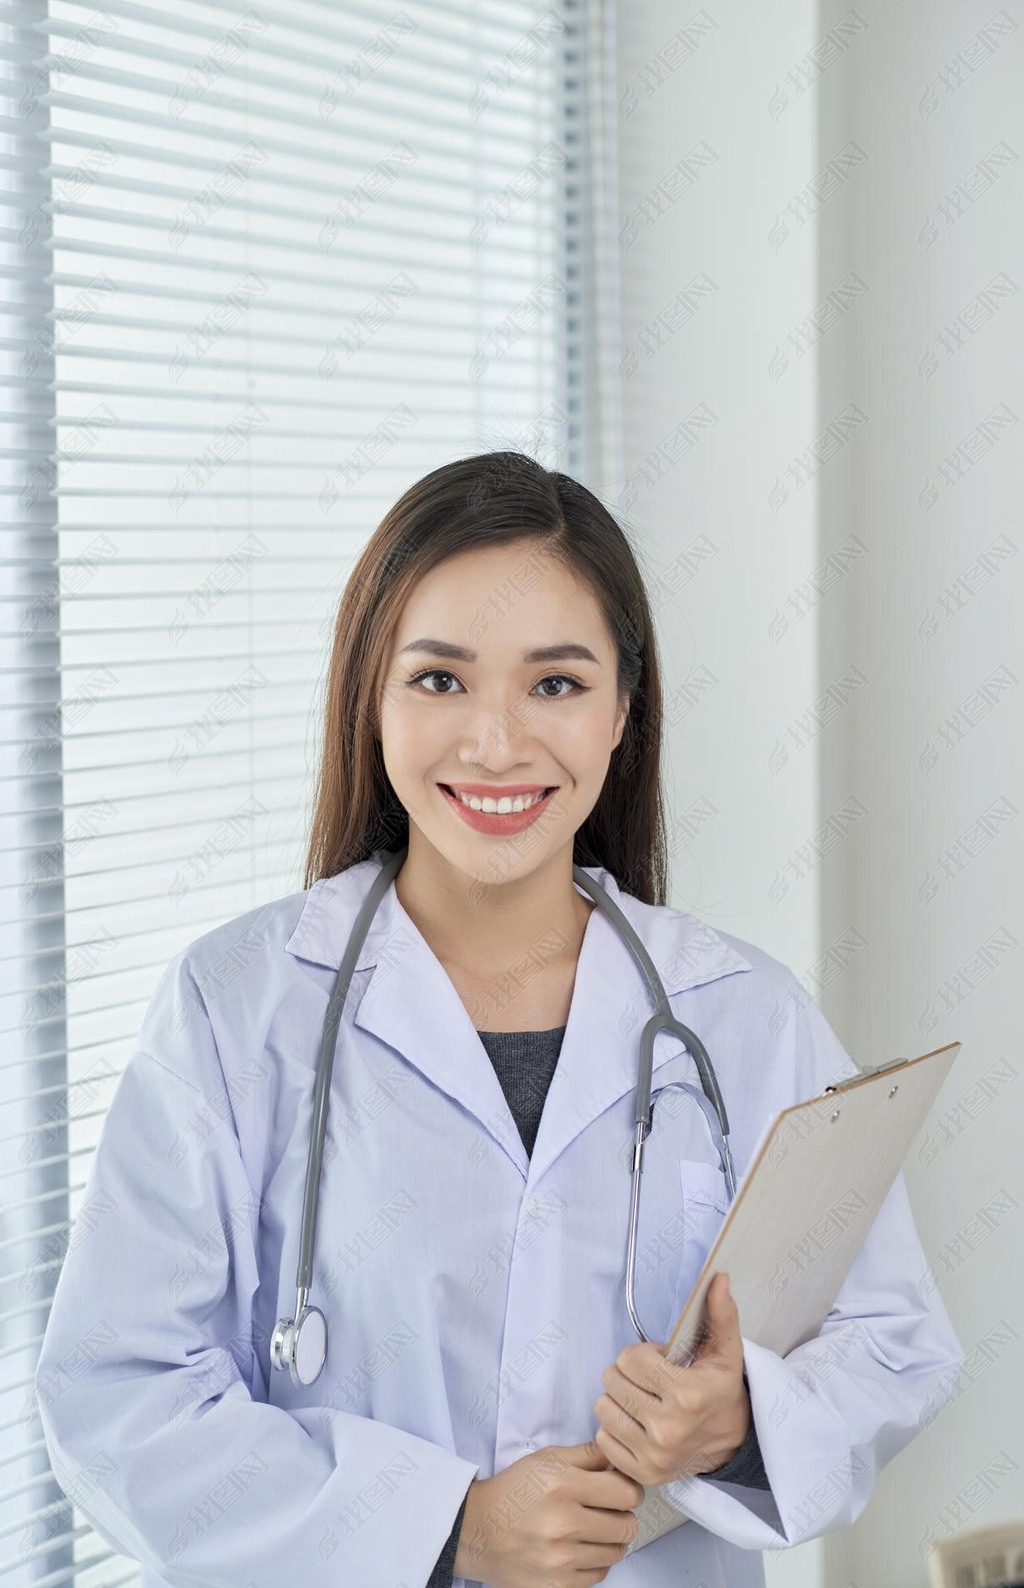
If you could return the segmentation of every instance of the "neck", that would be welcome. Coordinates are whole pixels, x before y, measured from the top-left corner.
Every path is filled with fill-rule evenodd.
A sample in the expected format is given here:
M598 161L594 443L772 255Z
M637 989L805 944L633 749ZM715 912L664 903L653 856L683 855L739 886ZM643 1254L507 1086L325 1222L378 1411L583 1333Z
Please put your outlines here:
M408 853L394 884L399 901L441 963L456 965L474 979L491 981L513 973L514 967L528 965L533 977L552 966L576 962L593 901L580 895L572 879L572 848L570 844L524 878L491 883L452 866L435 849L416 839L416 830L411 827Z

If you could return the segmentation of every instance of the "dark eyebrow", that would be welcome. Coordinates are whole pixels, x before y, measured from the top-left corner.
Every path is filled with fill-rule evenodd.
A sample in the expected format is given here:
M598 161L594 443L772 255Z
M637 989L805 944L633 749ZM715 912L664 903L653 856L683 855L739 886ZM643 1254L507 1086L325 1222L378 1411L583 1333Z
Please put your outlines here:
M527 663L540 663L576 660L588 661L600 666L598 659L589 648L575 642L566 642L561 644L533 649L523 653L523 661ZM438 658L472 663L477 660L477 654L469 649L436 639L420 638L404 646L398 654L415 651L428 653Z

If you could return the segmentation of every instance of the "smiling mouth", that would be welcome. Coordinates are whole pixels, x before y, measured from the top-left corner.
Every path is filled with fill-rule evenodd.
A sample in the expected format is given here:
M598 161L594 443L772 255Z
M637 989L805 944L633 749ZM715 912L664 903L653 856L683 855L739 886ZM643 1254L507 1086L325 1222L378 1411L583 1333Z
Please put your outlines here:
M482 814L521 814L540 804L556 791L557 786L544 787L529 795L503 796L481 796L461 794L450 786L442 783L438 785L452 799L466 808Z

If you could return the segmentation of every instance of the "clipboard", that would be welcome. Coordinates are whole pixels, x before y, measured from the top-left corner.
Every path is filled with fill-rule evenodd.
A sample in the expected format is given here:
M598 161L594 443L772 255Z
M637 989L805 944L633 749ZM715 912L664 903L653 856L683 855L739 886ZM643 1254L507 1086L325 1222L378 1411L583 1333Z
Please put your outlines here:
M786 1108L768 1120L726 1217L665 1347L666 1361L685 1365L692 1359L702 1334L707 1291L716 1272L728 1271L744 1335L783 1357L818 1333L959 1052L959 1040L911 1060L897 1059L825 1088L825 1093ZM627 1555L690 1519L652 1489L636 1511L640 1527Z

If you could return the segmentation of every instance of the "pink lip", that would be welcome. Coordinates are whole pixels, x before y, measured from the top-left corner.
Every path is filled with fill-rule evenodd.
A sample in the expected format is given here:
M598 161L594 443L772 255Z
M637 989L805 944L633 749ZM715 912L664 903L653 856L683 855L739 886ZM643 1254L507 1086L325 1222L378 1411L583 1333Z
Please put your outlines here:
M463 782L444 785L462 793L483 798L488 797L499 799L506 796L511 797L542 792L548 785L520 785L492 786Z
M515 833L529 826L548 806L555 789L548 795L524 811L500 814L475 811L455 798L444 785L438 784L447 803L468 826L481 833L498 836ZM522 792L535 792L529 789ZM474 792L471 788L465 792ZM502 791L509 794L511 790Z

